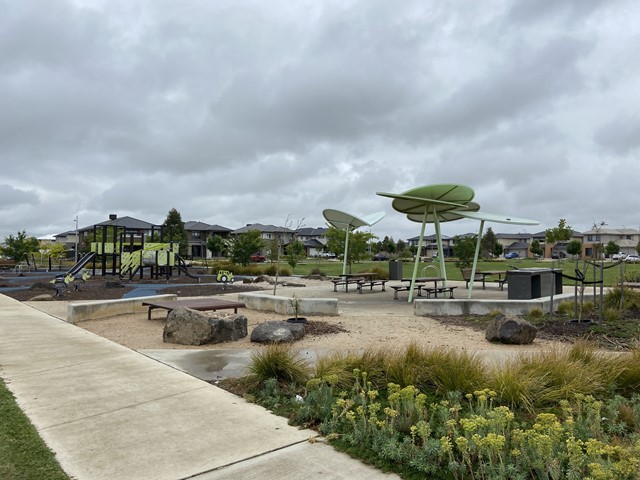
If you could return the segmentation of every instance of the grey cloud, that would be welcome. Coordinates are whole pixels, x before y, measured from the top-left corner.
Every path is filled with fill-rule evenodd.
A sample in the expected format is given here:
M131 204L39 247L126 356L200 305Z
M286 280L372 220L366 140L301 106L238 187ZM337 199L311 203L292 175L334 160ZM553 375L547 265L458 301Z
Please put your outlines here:
M594 133L594 139L599 145L612 152L621 155L625 155L630 153L640 147L640 115L621 115L598 128Z

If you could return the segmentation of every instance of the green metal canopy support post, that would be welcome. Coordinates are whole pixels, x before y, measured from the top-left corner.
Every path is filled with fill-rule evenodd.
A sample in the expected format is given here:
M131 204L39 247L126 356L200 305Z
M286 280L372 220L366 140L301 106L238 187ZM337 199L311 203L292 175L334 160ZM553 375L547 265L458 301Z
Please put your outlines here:
M472 267L468 291L468 299L472 298L472 294L475 275L477 267L477 261L478 261L484 224L484 220L480 220L480 226L478 235L476 245Z
M345 243L345 247L343 259L343 264L342 275L346 275L347 258L348 254L349 237L350 231L350 225L347 225L346 229Z
M433 210L435 232L436 232L437 247L440 269L444 279L443 282L443 286L446 287L447 285L447 277L445 265L444 260L444 256L441 233L439 217L437 212L435 208Z
M422 222L417 251L416 256L414 263L414 267L410 286L408 299L408 303L411 303L413 301L413 297L415 282L417 275L418 266L420 261L422 245L424 236L424 233L426 225L426 221L428 213L428 209L426 207L424 210L424 221Z

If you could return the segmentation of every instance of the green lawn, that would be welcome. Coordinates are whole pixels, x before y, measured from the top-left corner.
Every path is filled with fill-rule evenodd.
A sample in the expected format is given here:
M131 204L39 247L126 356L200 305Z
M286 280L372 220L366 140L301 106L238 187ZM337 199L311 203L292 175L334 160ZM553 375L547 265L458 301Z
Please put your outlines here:
M507 270L512 267L519 268L551 268L552 264L550 260L516 259L512 260L478 261L478 270ZM306 275L317 269L329 276L334 276L342 273L342 263L338 261L333 261L322 259L308 259L296 266L294 273L298 275ZM389 262L364 261L351 265L352 273L367 272L373 269L380 269L388 273L389 269ZM620 264L611 268L605 268L611 266L613 262L604 262L604 286L615 286L620 282L621 268ZM576 260L556 260L553 265L557 269L562 269L565 274L575 277ZM456 265L455 261L446 261L447 279L452 280L462 280L462 275L460 270ZM634 281L640 281L640 263L623 264L624 271L628 281L629 277L635 277ZM418 276L434 276L435 270L429 266L440 267L437 262L420 262L418 269ZM413 260L403 260L403 277L411 277L414 266ZM585 279L590 280L594 278L593 266L589 266ZM564 285L574 285L573 281L565 278L563 281ZM584 261L578 261L578 268L584 272ZM598 279L600 274L596 272Z
M0 478L4 480L61 480L69 478L57 463L55 456L42 440L33 426L17 405L13 396L1 380L0 382Z

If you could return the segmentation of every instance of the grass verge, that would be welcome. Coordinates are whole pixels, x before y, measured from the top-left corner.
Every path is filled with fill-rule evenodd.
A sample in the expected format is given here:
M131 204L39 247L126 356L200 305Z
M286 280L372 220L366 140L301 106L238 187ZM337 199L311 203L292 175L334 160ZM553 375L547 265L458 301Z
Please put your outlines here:
M2 381L0 381L0 438L0 478L7 480L56 480L69 479L56 460L54 454L39 436L35 428L17 405L13 396Z

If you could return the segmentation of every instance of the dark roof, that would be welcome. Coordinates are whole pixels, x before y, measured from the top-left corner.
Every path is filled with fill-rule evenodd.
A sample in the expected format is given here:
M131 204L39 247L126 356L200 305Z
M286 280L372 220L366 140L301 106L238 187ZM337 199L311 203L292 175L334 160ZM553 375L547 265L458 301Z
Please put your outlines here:
M521 238L532 238L534 234L522 232L520 233L495 233L495 235L497 239Z
M231 234L236 234L245 233L252 230L257 230L263 233L293 233L295 232L284 227L279 227L272 225L264 225L257 223L253 223L232 231Z
M518 250L527 249L531 246L530 245L524 242L514 242L507 247L508 250Z
M158 225L155 225L148 222L133 218L133 217L126 216L124 217L118 217L114 219L111 219L94 225L97 226L115 226L133 230L151 230L152 227L158 229L162 226ZM79 230L82 231L92 231L94 226L87 226Z
M323 227L314 228L310 227L305 227L307 228L301 228L296 231L297 235L300 236L324 236L325 234L328 229Z
M216 224L213 225L198 221L189 221L185 223L185 230L192 231L199 231L220 232L225 233L233 230Z
M324 248L327 247L316 239L309 239L304 242L304 246L307 248Z
M424 236L424 241L432 241L432 242L437 240L437 236L435 234L431 234L431 235ZM451 240L451 237L445 235L441 235L441 240L446 241ZM419 236L408 238L407 241L418 241L420 237Z

